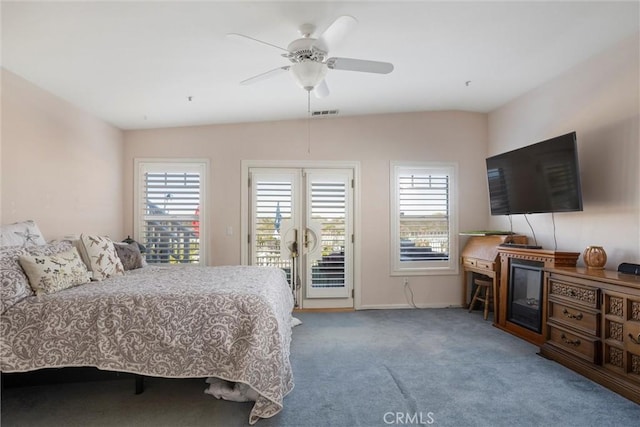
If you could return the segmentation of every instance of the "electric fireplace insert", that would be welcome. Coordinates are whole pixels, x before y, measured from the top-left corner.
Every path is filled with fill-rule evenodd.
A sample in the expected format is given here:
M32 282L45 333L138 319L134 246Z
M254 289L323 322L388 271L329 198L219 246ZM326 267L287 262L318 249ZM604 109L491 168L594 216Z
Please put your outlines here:
M511 322L538 333L541 333L542 327L542 309L543 269L544 263L536 261L512 259L510 263L507 315L507 320Z

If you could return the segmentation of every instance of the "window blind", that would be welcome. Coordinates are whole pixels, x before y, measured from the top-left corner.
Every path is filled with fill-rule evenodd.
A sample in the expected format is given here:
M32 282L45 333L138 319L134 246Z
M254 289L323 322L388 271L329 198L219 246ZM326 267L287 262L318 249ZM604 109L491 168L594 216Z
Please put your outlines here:
M347 211L346 198L347 189L345 182L321 182L311 182L311 219L321 225L321 238L322 258L314 263L312 270L312 287L316 287L345 287L345 248L347 244L346 225L346 215Z
M254 247L255 255L254 264L261 266L275 266L284 269L287 275L287 281L291 280L291 260L282 258L282 240L281 231L282 221L291 219L292 213L292 184L288 181L273 181L257 179L255 191L255 216Z
M202 212L202 172L189 167L177 168L173 165L154 164L150 165L141 165L139 207L140 216L138 238L147 248L146 257L148 263L171 263L194 264L200 263L202 253L200 234L203 230L201 218Z
M397 182L398 187L399 233L400 244L399 249L401 262L434 261L449 260L449 241L450 237L449 216L450 199L449 176L445 174L433 174L417 171L399 171Z

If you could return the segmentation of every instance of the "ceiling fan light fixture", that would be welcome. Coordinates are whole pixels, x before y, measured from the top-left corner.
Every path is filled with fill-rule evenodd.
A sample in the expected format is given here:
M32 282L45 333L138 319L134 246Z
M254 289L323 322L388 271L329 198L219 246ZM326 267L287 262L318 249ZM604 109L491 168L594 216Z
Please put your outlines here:
M306 60L292 64L290 69L298 85L308 91L313 90L319 83L323 81L327 73L328 69L325 63L310 60Z
M344 15L335 19L333 23L322 33L317 38L312 37L315 27L309 24L305 24L300 27L301 38L293 40L285 49L271 43L262 41L249 36L235 33L231 34L233 37L250 40L285 51L281 55L291 63L257 75L241 81L240 84L245 85L261 81L281 73L290 71L297 84L309 93L313 91L316 97L323 98L329 95L329 90L325 78L329 69L380 74L387 74L393 71L393 64L386 62L339 57L329 57L329 51L350 32L358 22L353 16Z

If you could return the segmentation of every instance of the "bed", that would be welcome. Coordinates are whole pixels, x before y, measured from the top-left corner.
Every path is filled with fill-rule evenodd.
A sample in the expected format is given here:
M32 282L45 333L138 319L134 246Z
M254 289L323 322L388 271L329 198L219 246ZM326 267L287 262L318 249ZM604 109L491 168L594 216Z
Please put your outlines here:
M49 294L28 296L8 307L0 317L0 367L3 372L25 372L44 368L82 366L96 367L100 369L167 378L212 377L249 385L259 395L249 415L249 424L276 414L283 408L283 399L294 387L289 355L293 299L283 271L275 268L240 266L213 267L148 266L99 281L93 281Z

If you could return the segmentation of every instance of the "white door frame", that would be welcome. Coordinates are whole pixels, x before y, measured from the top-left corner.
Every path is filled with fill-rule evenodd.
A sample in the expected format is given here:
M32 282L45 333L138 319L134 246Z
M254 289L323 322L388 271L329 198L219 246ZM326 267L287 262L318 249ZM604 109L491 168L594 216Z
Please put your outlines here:
M361 277L360 244L361 236L360 176L360 161L313 161L305 160L297 161L291 160L285 161L263 160L241 160L241 208L240 227L241 249L241 265L248 265L248 259L249 245L248 241L249 229L249 169L254 168L308 168L339 169L352 168L354 173L353 205L354 237L353 260L353 273L354 309L361 309L361 295L360 291Z

